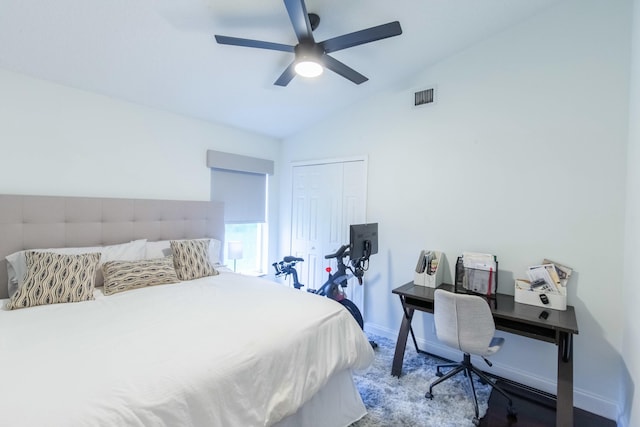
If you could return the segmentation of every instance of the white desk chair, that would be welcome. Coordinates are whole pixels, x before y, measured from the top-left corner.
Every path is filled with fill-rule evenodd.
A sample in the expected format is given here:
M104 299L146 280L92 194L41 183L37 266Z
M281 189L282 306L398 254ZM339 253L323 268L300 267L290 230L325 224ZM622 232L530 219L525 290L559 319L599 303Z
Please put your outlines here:
M497 386L481 371L472 365L470 354L481 356L490 367L491 363L485 358L497 352L504 343L504 339L494 337L495 325L490 308L485 298L475 295L459 294L437 289L434 294L434 316L437 339L450 347L458 349L464 353L463 362L437 365L437 374L440 378L431 384L425 398L433 399L433 387L460 372L464 372L469 381L473 394L475 407L475 417L473 421L475 425L479 425L479 415L477 399L471 373L474 372L481 380L489 384L508 399L508 418L515 420L517 416L510 397L501 388ZM443 376L440 368L454 368Z

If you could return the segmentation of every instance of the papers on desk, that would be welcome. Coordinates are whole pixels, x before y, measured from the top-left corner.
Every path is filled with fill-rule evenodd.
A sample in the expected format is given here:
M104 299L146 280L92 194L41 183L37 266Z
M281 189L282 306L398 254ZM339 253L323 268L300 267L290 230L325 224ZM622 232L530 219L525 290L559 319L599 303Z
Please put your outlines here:
M480 253L470 252L464 252L462 258L464 267L467 268L477 269L487 271L491 270L495 271L496 267L496 257L491 254Z
M494 295L497 290L497 282L498 264L495 255L483 253L469 252L464 252L462 256L458 258L456 269L456 278L455 282L456 288L456 292L461 291L465 291L490 296Z
M414 284L424 286L435 288L441 284L443 279L443 273L444 267L442 266L444 259L444 254L438 251L422 250L419 255L414 275Z
M553 265L555 269L555 273L556 273L560 282L561 286L566 287L569 279L572 273L572 268L566 266L549 260L544 258L543 264L549 264Z
M572 269L563 265L555 263L549 260L545 259L541 265L531 266L528 269L526 273L529 279L531 290L536 289L541 292L561 294L566 286L569 278L572 272Z
M564 265L556 263L545 258L541 264L528 267L526 274L529 279L516 279L515 284L515 301L522 303L559 310L566 310L566 298L567 292L566 288L572 269Z
M561 285L560 280L555 270L555 266L552 264L543 264L529 267L526 273L529 279L531 289L536 289L541 292L559 294Z

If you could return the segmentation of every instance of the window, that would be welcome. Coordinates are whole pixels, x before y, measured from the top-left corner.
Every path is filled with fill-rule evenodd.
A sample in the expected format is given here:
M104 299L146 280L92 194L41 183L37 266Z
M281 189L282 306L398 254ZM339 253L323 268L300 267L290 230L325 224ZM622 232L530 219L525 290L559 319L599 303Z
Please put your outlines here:
M224 262L228 267L233 269L235 267L238 272L249 273L260 273L264 272L266 248L265 242L266 230L266 223L251 223L247 224L225 224L225 240L228 242L242 242L242 258L235 260L228 257L229 246L225 244L224 253Z
M268 241L266 216L268 175L273 174L273 161L210 150L207 153L207 164L211 169L211 199L225 202L225 230L224 263L239 272L252 273L259 273L264 272ZM228 242L242 242L242 257L237 259L229 258Z

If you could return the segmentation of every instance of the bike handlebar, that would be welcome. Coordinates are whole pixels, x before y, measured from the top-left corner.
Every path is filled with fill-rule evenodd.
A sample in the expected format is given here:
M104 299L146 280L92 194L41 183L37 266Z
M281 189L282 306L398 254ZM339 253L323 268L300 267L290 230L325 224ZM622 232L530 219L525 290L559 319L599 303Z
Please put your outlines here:
M325 255L325 259L339 258L343 258L346 256L345 253L349 248L349 245L343 245L333 254Z

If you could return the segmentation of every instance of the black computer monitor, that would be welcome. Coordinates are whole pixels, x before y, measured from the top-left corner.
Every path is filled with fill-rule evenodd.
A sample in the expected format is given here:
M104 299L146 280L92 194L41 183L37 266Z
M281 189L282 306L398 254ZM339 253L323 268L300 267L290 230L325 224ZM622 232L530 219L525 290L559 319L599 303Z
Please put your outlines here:
M371 223L369 224L360 224L350 225L350 260L357 260L361 258L368 259L370 255L378 253L378 223Z

